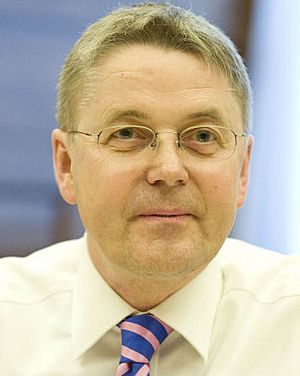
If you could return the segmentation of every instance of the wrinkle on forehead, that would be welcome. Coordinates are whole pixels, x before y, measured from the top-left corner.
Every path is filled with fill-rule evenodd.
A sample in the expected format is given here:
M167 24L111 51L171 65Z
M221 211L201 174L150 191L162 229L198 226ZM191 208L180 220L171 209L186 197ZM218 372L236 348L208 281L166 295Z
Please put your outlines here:
M154 81L153 76L159 77L160 82L162 82L168 87L176 86L177 91L181 85L189 89L208 89L212 88L216 89L217 87L224 90L227 89L233 89L229 87L227 78L223 75L219 74L210 75L212 74L206 72L204 73L199 70L199 74L197 74L197 80L198 82L195 87L195 78L189 77L177 77L174 75L170 75L170 72L165 73L163 70L158 72L157 70L141 70L126 70L114 71L108 72L107 79L116 79L119 81L124 80L124 82L146 82L150 84ZM211 84L208 84L210 80Z
M90 104L99 109L99 116L101 111L106 113L108 109L102 107L102 100L108 103L108 98L111 102L110 105L113 106L121 101L130 99L133 103L137 102L140 98L153 104L161 104L164 102L168 107L168 100L175 100L173 105L182 107L187 106L203 102L207 101L211 99L215 102L225 93L232 93L234 99L237 99L236 90L230 86L226 77L221 73L207 69L201 70L201 65L199 65L199 72L194 79L193 75L174 76L168 71L155 66L155 69L149 64L145 66L137 66L137 69L123 68L107 62L103 65L98 65L90 71L83 89L79 106L79 111L85 112Z
M221 72L209 69L205 65L205 70L201 70L201 66L197 70L197 74L194 76L187 75L184 77L173 75L162 67L154 67L150 65L137 66L136 69L124 68L116 66L112 63L111 65L106 62L106 64L97 66L90 70L89 74L86 77L86 84L87 90L91 89L94 92L102 84L109 80L113 82L117 82L120 84L124 79L124 83L146 82L151 84L155 81L153 77L159 77L160 82L164 82L165 89L174 86L176 86L177 91L181 85L191 90L195 89L195 90L199 89L199 85L203 89L216 88L216 87L228 91L236 91L231 87L230 87L226 76ZM198 82L198 86L195 86L195 78ZM211 85L207 82L211 81Z
M117 72L108 75L107 72L100 72L98 68L96 73L90 76L82 92L80 104L81 103L82 107L86 106L91 100L95 99L99 90L110 81L109 85L111 88L117 86L120 92L123 90L126 91L126 86L122 87L122 82L123 80L125 85L127 83L135 85L140 80L145 83L145 76L136 72L127 71ZM211 85L204 84L195 86L193 81L188 87L180 88L174 82L174 80L166 77L166 85L156 90L160 93L170 94L170 97L180 94L191 93L195 96L199 94L203 95L202 91L223 92L227 92L236 93L236 89L229 87L225 84L226 81L218 87ZM145 95L148 90L141 87L137 88L131 87L132 92L141 93ZM153 79L149 75L148 80L150 81ZM133 73L128 76L127 73ZM114 79L118 77L118 81ZM184 84L187 85L186 81Z

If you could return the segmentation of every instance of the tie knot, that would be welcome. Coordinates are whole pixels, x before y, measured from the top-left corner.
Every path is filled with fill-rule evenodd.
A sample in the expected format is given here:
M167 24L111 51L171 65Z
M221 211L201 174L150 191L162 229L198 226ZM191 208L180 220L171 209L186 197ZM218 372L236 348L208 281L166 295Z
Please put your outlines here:
M173 330L173 329L156 317L150 314L143 314L129 317L121 322L118 326L121 328L122 344L121 356L120 363L149 363L154 353L160 345Z

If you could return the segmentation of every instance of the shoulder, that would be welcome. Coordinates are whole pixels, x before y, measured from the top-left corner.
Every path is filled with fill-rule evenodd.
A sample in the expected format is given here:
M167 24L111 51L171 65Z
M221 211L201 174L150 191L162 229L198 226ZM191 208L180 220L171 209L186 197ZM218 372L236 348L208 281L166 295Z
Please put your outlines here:
M52 245L46 248L36 251L30 255L25 257L7 257L0 259L0 301L13 301L27 303L42 299L47 295L55 293L64 289L69 289L72 283L77 267L79 254L84 246L84 239L66 241Z
M285 255L252 245L243 241L232 239L227 239L217 256L222 270L224 283L224 294L236 291L243 291L249 294L258 301L270 303L286 297L293 297L300 299L300 255Z

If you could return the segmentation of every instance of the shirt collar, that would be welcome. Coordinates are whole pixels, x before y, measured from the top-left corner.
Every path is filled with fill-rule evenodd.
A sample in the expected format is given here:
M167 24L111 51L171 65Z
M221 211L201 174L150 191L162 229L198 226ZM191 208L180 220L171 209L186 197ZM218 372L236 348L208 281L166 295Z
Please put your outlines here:
M210 263L202 273L201 273L190 282L151 311L155 315L165 322L184 337L205 360L207 359L213 325L218 304L221 296L222 288L222 273L217 259L215 258Z
M95 268L88 254L86 243L86 238L84 238L84 242L78 262L78 271L74 283L74 291L72 307L72 350L75 358L78 358L91 347L108 331L119 323L124 318L137 311L128 304L116 293L109 286Z
M88 254L85 237L82 249L78 262L79 263L77 276L75 280L72 308L72 346L74 357L78 358L98 341L102 336L126 317L138 311L124 301L103 279L94 266ZM216 258L211 261L204 271L185 286L150 311L165 322L185 338L203 358L207 359L212 329L215 316L222 289L222 277L220 267Z

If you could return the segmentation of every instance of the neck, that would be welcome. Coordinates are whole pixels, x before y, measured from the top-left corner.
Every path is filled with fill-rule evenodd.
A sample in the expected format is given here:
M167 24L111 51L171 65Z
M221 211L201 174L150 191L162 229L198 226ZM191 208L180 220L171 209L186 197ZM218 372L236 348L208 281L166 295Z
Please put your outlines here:
M137 275L129 272L117 266L105 263L105 260L101 259L90 251L89 252L92 262L99 273L112 289L124 300L135 309L142 312L147 311L161 303L189 282L197 275L199 274L199 270L196 270L186 275L161 277L161 276Z
M99 250L95 243L88 236L88 250L91 259L96 269L106 282L120 297L137 310L142 312L147 311L161 303L197 276L202 271L198 269L184 273L174 274L152 273L154 274L134 272L114 263L110 262Z
M161 278L146 278L130 275L122 275L118 272L118 276L106 275L101 271L98 270L102 276L114 291L129 304L136 309L142 312L147 311L158 305L181 288L192 279L192 277L188 278L175 279Z

